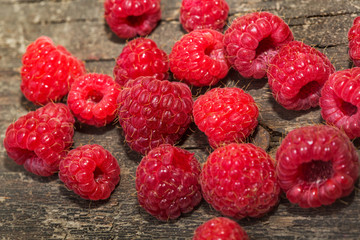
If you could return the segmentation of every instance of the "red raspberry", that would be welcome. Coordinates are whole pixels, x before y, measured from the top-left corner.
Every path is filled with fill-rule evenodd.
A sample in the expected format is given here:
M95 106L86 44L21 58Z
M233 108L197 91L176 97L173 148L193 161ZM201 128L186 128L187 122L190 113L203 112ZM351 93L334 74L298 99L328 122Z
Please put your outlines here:
M334 67L326 56L317 50L301 42L293 41L282 47L276 55L271 59L267 74L268 78L269 86L276 101L285 108L291 110L305 110L319 105L319 101L321 89L329 77L329 75L335 71Z
M125 139L132 149L144 154L151 149L165 143L174 144L184 134L192 120L192 112L193 102L190 88L185 84L178 82L170 82L166 80L158 80L153 77L140 77L136 79L129 81L121 92L118 98L119 108L119 122L122 127L125 134Z
M356 68L338 71L330 75L329 79L322 88L320 100L321 114L323 118L327 123L335 126L345 131L349 138L352 139L360 136L360 111L357 110L360 106L360 68L356 67Z
M120 180L120 168L116 159L110 152L99 145L94 144L92 145L84 145L70 151L64 159L60 162L59 171L59 178L65 184L68 189L72 190L81 197L85 199L96 200L106 199L110 197L111 193Z
M70 109L74 115L80 122L98 127L104 126L114 120L117 114L117 98L120 92L120 87L109 75L94 73L89 73L76 79L71 88L68 97L67 102Z
M134 37L138 35L143 36L150 34L156 26L158 22L161 18L160 0L139 0L135 1L131 0L105 0L104 4L105 14L105 19L113 32L119 37L125 39Z
M159 49L155 42L153 40L146 38L138 38L130 41L125 45L120 55L118 56L114 70L115 81L122 86L130 79L134 79L140 76L153 76L160 80L167 79L168 77L169 65L168 56L163 50Z
M202 95L195 101L193 111L194 121L198 128L206 134L210 144L213 148L233 142L242 142L251 134L258 124L257 118L259 114L258 108L252 96L246 93L241 88L214 88Z
M225 25L228 17L229 7L225 0L182 0L180 11L180 21L184 29L188 32L190 32L196 29L203 29L208 28L216 30L221 31Z
M139 203L146 211L158 219L164 221L178 218L183 213L187 213L193 210L193 208L199 204L202 198L201 194L200 185L198 179L201 169L199 164L193 153L187 151L168 144L163 144L151 150L141 161L136 171L136 188Z
M211 219L201 225L196 229L192 240L248 240L249 238L247 234L241 226L236 222L228 218L222 217L218 217Z
M360 17L356 17L353 22L353 24L348 33L349 49L349 54L350 58L357 67L360 67Z
M279 47L293 40L293 35L288 25L279 17L267 12L254 12L256 13L247 14L239 17L234 20L224 34L224 41L226 52L228 59L233 66L243 77L259 79L265 77L269 60L277 53Z
M23 65L21 69L21 78L22 76L21 90L26 98L34 103L43 105L49 102L58 101L62 99L67 94L74 79L86 73L84 63L71 55L62 45L55 46L51 39L48 37L42 36L28 46L26 51L22 58Z
M337 199L348 195L353 191L354 183L359 175L359 161L355 147L346 135L338 129L334 127L325 125L315 125L302 127L289 132L282 142L276 153L278 181L290 202L299 204L300 207L306 208L332 204Z
M243 144L231 143L231 144L215 149L209 156L203 167L200 177L200 182L204 199L216 210L221 212L224 215L240 219L247 217L261 217L272 209L278 202L280 190L275 172L275 167L274 160L262 149L252 144Z
M227 75L229 69L229 65L224 55L223 34L217 31L209 29L202 29L198 30L195 30L183 36L180 40L176 42L169 56L170 62L170 69L174 75L174 77L182 81L184 81L195 86L205 86L214 85Z
M59 163L62 158L67 154L67 151L72 144L74 131L73 125L75 121L69 109L65 104L59 103L49 103L44 106L21 117L16 121L8 126L5 135L4 142L4 146L9 157L13 159L17 164L24 165L24 168L30 172L42 176L49 176L58 171Z

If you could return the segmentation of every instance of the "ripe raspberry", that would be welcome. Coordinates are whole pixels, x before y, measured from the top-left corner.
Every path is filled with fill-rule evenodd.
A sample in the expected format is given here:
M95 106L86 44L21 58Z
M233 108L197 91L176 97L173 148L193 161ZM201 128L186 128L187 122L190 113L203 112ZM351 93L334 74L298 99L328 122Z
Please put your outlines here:
M153 40L146 38L138 38L130 41L125 45L120 55L118 56L114 70L115 81L122 86L130 79L134 79L140 76L153 76L160 80L167 79L168 77L169 65L168 56L163 50L159 49L155 42Z
M49 102L59 101L67 94L74 79L86 73L84 63L71 55L62 45L55 46L51 39L48 37L42 36L28 46L26 51L22 58L21 79L22 77L21 90L26 98L36 104L44 105Z
M135 1L131 0L105 0L104 5L105 15L105 19L107 23L113 32L119 37L125 39L134 37L138 35L143 36L150 34L156 26L161 17L160 0L139 0Z
M184 81L195 86L205 86L214 85L227 75L229 69L229 65L224 55L223 34L217 31L209 29L202 29L198 30L195 30L183 36L180 40L176 42L169 56L170 62L170 69L174 75L174 77L182 81Z
M74 115L80 122L98 127L104 126L114 120L117 114L117 98L120 92L120 87L109 75L94 73L89 73L76 79L69 92L67 102L70 109Z
M129 81L119 95L118 99L119 107L119 122L122 127L125 134L125 138L127 142L132 149L141 153L145 154L151 149L165 143L174 144L184 134L192 120L192 112L193 102L191 92L187 85L179 82L170 82L166 80L158 80L153 77L140 77L136 79Z
M193 111L194 121L198 128L207 135L210 145L214 148L226 144L234 142L242 142L251 134L258 124L257 118L259 114L258 108L252 96L246 93L241 88L214 88L202 95L195 101Z
M75 121L69 109L65 104L59 103L49 103L44 106L21 117L16 121L8 126L5 135L4 142L4 146L9 157L13 159L17 164L22 165L28 171L41 176L49 176L58 171L59 163L62 158L66 156L67 151L72 144L72 140L74 132L73 125Z
M353 24L348 33L349 49L349 54L350 58L357 67L360 67L360 17L356 17L353 22Z
M120 180L120 168L116 159L110 152L99 145L94 144L92 145L85 145L69 151L66 157L60 162L59 171L59 178L65 184L68 189L72 190L81 197L85 199L96 200L106 199L110 197L111 193Z
M182 0L180 11L180 21L184 29L188 32L190 32L196 29L203 29L208 28L216 30L221 31L225 25L228 17L229 7L225 0Z
M279 17L267 12L254 12L256 13L247 14L239 17L234 20L224 34L224 43L226 51L225 52L232 66L244 77L249 78L251 77L257 79L263 78L266 74L267 66L269 61L277 52L279 47L293 40L293 35L288 25Z
M269 86L276 101L285 108L291 110L305 110L319 105L319 100L322 87L329 77L329 75L335 71L334 67L326 56L317 50L301 42L293 41L282 47L276 55L271 59L267 74L268 78Z
M320 103L322 117L328 124L333 125L343 130L347 134L350 139L360 137L360 111L357 110L360 106L360 68L356 67L355 68L338 71L329 76L329 80L325 84L321 92Z
M193 240L248 240L249 238L247 234L241 226L236 222L228 218L222 217L217 217L212 219L211 219L199 226L195 231L193 238Z
M346 135L338 129L334 127L325 125L315 125L302 127L289 132L282 142L276 153L278 181L290 202L295 203L304 208L315 207L332 204L337 199L349 195L352 191L354 187L354 183L358 177L359 173L359 161L355 147Z
M201 170L200 165L192 153L182 149L173 146L169 144L163 144L151 150L141 161L136 171L136 188L139 203L146 211L158 219L164 221L178 218L182 213L186 213L192 211L194 207L198 205L202 199L200 187L198 180L199 175Z
M261 217L272 209L278 202L280 190L275 173L275 167L273 159L262 149L252 144L243 144L231 143L231 144L215 149L209 156L203 167L200 177L200 182L204 199L216 210L221 212L224 215L240 219L246 217Z

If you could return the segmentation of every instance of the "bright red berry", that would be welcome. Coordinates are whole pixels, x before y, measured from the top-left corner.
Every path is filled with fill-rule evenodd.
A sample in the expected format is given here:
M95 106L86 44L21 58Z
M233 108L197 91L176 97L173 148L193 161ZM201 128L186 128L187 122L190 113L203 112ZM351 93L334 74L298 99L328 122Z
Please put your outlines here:
M68 95L67 102L70 109L79 122L98 127L104 126L114 120L117 115L117 98L120 92L120 87L109 75L94 73L89 73L76 79L71 88Z
M341 131L334 127L326 125L315 125L302 127L289 132L282 142L276 153L278 181L290 202L297 204L301 207L306 208L332 204L337 199L348 195L353 191L354 183L359 175L359 159L355 147L347 136Z
M36 104L43 105L49 102L55 102L60 100L67 94L74 79L86 73L84 63L73 56L61 45L55 46L52 40L48 37L42 36L28 46L22 58L21 79L22 77L21 87L21 91L28 100Z
M227 56L232 65L243 77L259 79L265 77L269 61L277 52L279 47L293 40L293 35L288 25L279 17L267 12L255 12L238 17L234 20L224 34L224 42Z
M70 151L64 159L60 162L59 171L59 178L65 184L68 189L72 190L81 197L85 199L96 200L100 200L109 198L116 185L120 182L120 168L116 159L110 152L99 145L94 144L92 145L86 145L78 147Z
M180 21L184 29L188 32L190 32L196 29L203 29L208 28L216 30L221 32L225 25L228 17L229 7L225 0L182 0L180 11Z
M335 70L329 59L324 54L312 47L298 41L294 41L282 46L278 53L271 59L267 74L269 86L276 101L285 108L291 110L305 110L319 105L319 100L321 93L321 89L330 76Z
M170 62L170 69L176 79L183 81L195 86L206 86L213 85L217 83L226 76L229 70L229 65L224 53L223 34L217 31L209 29L201 29L199 30L195 30L183 36L180 40L175 43L169 56Z
M202 198L201 194L200 185L198 179L201 169L199 164L193 153L168 144L163 144L151 150L141 161L136 170L136 187L138 200L141 206L149 213L158 219L164 221L178 218L183 213L187 213L193 210L193 208L199 204Z
M261 217L272 209L278 202L280 190L275 172L275 164L273 159L262 149L250 143L246 144L232 143L215 149L209 156L203 167L200 177L200 182L204 199L216 210L227 216L239 219L246 217Z
M21 117L9 126L6 131L4 141L4 146L9 157L13 159L17 164L24 165L24 168L30 172L42 176L49 176L58 171L59 163L62 158L67 154L67 151L72 144L74 131L73 125L75 121L69 109L65 104L59 103L49 103L44 106Z
M146 38L137 38L128 42L124 47L121 53L118 57L116 61L116 66L114 67L114 71L115 81L122 86L128 81L136 78L142 76L152 76L160 80L168 79L169 63L168 56L163 50L159 49L155 42L153 40Z
M254 100L250 94L246 93L241 88L214 88L197 98L194 104L193 111L194 121L198 128L205 133L211 146L215 148L222 145L234 142L243 142L255 129L258 123L257 118L259 114L258 108Z
M185 132L192 120L192 110L193 104L192 95L190 89L186 84L178 82L172 82L165 80L158 80L153 77L141 77L130 81L125 85L118 98L119 108L119 122L122 127L125 134L125 138L127 142L132 149L141 153L145 154L151 149L164 143L175 144Z
M216 217L209 220L201 225L196 229L192 240L248 240L249 238L247 234L243 228L236 222L228 218L222 217Z
M139 0L135 1L131 0L105 0L104 4L105 14L105 19L111 30L119 37L125 39L134 37L138 35L143 36L150 34L157 25L161 17L160 0Z
M353 22L353 24L348 33L349 49L349 54L350 58L353 62L355 66L360 67L360 17L356 17Z

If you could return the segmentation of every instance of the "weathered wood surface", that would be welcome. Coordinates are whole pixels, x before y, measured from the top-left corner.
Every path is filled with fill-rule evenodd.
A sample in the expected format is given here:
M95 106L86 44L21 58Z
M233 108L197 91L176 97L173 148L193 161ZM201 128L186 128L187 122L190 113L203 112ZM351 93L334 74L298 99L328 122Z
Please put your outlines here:
M122 170L121 181L109 200L94 202L84 200L66 189L56 175L46 178L36 176L27 172L8 157L1 143L0 148L0 237L6 239L191 239L194 229L203 222L220 214L215 211L204 201L192 212L170 222L160 222L145 212L137 203L134 178L137 165L141 159L140 155L130 150L126 145L120 129L116 124L98 129L77 124L74 139L74 147L90 143L100 144L113 153L118 160ZM35 107L24 98L20 90L20 77L21 57L27 45L41 35L48 35L58 44L64 45L70 52L84 61L88 71L105 73L111 75L115 60L126 42L117 38L109 29L103 18L103 0L0 0L0 140L3 141L6 128L9 124ZM347 33L354 19L360 12L360 1L338 0L294 0L282 1L250 0L246 1L228 0L230 7L229 22L237 16L245 13L262 10L269 11L282 17L289 25L296 39L316 47L329 57L338 71L352 66L347 54ZM313 209L302 209L291 204L283 197L277 209L262 218L258 219L244 219L237 222L244 227L252 239L360 239L360 194L358 181L356 190L349 196L340 200L330 206ZM222 81L220 85L234 85L245 88L255 99L260 107L259 125L254 141L264 147L273 156L281 139L288 131L303 125L322 122L319 108L300 112L285 110L274 101L269 91L266 79L256 80L243 80L236 72L231 71L228 77ZM154 32L148 36L169 54L173 45L184 33L178 20L181 0L162 0L162 20ZM178 145L195 153L199 160L203 163L211 150L202 133L194 125L188 135ZM194 89L194 99L198 93L208 89ZM356 139L356 147L360 146Z

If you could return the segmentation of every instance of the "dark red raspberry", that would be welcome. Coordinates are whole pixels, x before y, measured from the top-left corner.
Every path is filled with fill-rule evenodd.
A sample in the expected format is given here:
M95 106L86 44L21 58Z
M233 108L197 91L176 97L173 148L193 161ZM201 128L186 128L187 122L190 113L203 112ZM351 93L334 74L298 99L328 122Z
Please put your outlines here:
M196 29L203 29L208 28L216 30L221 31L225 25L228 17L229 7L225 0L182 0L180 11L180 21L184 29L188 32L190 32Z
M70 109L79 122L98 127L104 126L114 120L117 115L117 98L120 92L120 87L109 75L94 73L89 73L76 79L69 92L67 102Z
M347 136L341 131L334 127L326 125L315 125L302 127L289 132L282 142L276 153L278 181L290 202L295 203L304 208L315 207L332 204L337 199L348 195L353 191L354 183L359 175L359 159L355 147Z
M243 228L236 222L228 218L222 217L218 217L211 219L201 225L196 229L192 240L248 240L249 238L247 234Z
M329 78L322 89L320 100L321 114L323 118L328 124L333 125L343 130L347 134L350 139L360 137L360 111L357 110L360 106L360 68L356 67L355 68L334 72Z
M252 144L244 144L231 143L231 144L215 149L209 156L203 167L200 177L200 182L204 199L216 210L227 216L239 219L246 217L261 217L272 209L278 202L280 190L276 177L274 160L262 149Z
M175 43L169 56L170 62L170 69L175 78L186 82L195 86L205 86L214 85L227 75L229 69L229 65L224 54L223 34L217 31L209 29L202 29L198 30L195 30L183 36L180 40Z
M150 34L157 25L157 24L161 18L160 0L139 0L135 1L131 0L105 0L104 4L105 14L105 19L111 30L119 37L125 39L134 37L138 35L143 36Z
M192 112L193 102L190 88L185 84L178 82L170 82L166 80L158 80L153 77L141 77L130 81L125 86L118 97L119 109L119 122L122 127L125 134L125 138L127 142L132 149L141 153L145 154L151 149L165 143L174 144L184 134L192 120Z
M276 101L285 108L291 110L305 110L319 105L319 100L321 93L321 89L331 74L335 71L334 67L326 56L317 50L299 41L292 41L282 47L276 55L271 59L267 74L269 86Z
M356 17L353 22L353 24L348 33L349 49L349 54L350 58L353 62L355 66L360 67L360 17Z
M199 204L202 199L200 185L198 180L201 169L199 164L193 153L168 144L163 144L158 147L151 150L141 161L136 171L136 188L139 203L146 211L158 219L164 221L178 218L183 213L187 213L193 210L193 208Z
M22 77L21 90L26 98L34 103L43 105L49 102L53 102L61 100L68 92L75 78L85 74L85 64L73 56L61 45L55 46L52 40L48 37L42 36L28 46L25 53L22 58L21 79Z
M16 121L8 126L5 135L4 142L4 146L9 157L13 159L17 164L24 165L24 168L30 172L42 176L49 176L58 171L59 163L62 158L66 156L67 151L72 144L74 131L73 125L75 121L69 109L65 104L59 103L49 103L44 106L21 117Z
M118 56L114 70L115 81L122 86L130 79L134 79L140 76L153 76L159 80L168 79L169 63L167 54L163 50L159 49L155 42L153 40L146 38L138 38L130 41L125 45L120 55Z
M193 111L194 121L198 128L207 135L210 145L214 148L226 144L234 142L243 142L254 130L258 123L257 118L259 114L258 108L254 100L250 94L246 93L241 88L214 88L197 98L194 104Z
M226 52L228 59L233 66L243 77L259 79L265 77L269 61L277 52L279 47L293 40L293 35L288 25L279 17L267 12L254 12L243 16L237 17L231 24L224 34L224 41Z
M92 145L84 145L70 151L64 159L60 162L59 171L59 178L65 184L68 189L72 190L81 197L85 199L96 200L100 200L109 198L116 185L120 182L120 168L116 159L110 152L99 145L94 144Z

